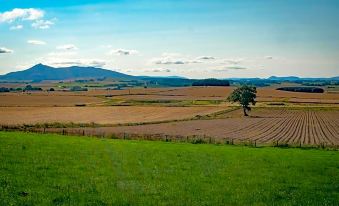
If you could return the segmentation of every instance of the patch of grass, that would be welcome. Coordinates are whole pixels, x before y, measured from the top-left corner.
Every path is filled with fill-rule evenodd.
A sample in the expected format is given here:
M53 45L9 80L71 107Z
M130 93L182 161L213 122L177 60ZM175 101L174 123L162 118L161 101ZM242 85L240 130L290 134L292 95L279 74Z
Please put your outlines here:
M41 135L28 133L10 132L0 132L0 205L337 205L339 198L339 152L333 151L269 148L252 148L237 146L225 146L144 141L115 140L73 137L68 137L57 135Z

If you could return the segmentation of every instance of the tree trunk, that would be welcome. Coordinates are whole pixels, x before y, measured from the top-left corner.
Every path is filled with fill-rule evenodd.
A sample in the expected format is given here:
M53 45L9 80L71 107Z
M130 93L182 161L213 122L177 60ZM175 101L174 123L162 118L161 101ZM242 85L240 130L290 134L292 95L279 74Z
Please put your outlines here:
M247 108L243 107L244 116L248 116L247 112L246 114L246 109Z

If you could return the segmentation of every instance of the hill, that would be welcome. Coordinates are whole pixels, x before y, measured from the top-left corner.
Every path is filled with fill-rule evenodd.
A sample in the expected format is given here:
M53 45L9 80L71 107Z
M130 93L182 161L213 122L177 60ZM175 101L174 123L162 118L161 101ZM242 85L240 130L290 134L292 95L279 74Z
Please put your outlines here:
M136 77L129 75L110 70L92 67L84 67L74 66L70 67L56 68L42 64L38 64L26 70L8 73L8 74L0 76L0 80L30 80L34 81L49 80L59 80L76 79L99 78L103 78L107 77L109 78L130 79L136 78Z
M280 77L274 76L272 76L268 78L268 80L283 81L293 81L300 80L300 78L295 76Z

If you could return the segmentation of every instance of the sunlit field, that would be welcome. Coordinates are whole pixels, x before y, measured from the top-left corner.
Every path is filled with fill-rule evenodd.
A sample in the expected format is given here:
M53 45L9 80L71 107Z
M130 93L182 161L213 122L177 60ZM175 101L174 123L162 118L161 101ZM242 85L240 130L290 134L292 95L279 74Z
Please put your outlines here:
M269 148L251 148L239 146L197 145L197 144L142 141L114 140L79 137L68 137L57 135L42 135L29 133L9 132L0 132L0 205L152 205L226 205L336 205L339 195L339 155L337 151Z

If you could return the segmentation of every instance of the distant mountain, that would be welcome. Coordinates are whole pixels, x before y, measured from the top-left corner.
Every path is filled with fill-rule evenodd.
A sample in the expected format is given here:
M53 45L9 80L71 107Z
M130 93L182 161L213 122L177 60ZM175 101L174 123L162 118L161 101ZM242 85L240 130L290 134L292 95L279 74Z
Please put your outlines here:
M58 80L77 79L100 78L105 78L105 77L109 78L130 79L135 79L136 77L129 75L110 70L92 67L82 67L74 66L70 67L56 68L41 64L38 64L26 70L8 73L8 74L0 76L0 80L30 80L34 81L51 80Z
M293 81L298 80L301 78L294 76L280 77L274 76L272 76L268 78L268 80L272 80L283 81Z

